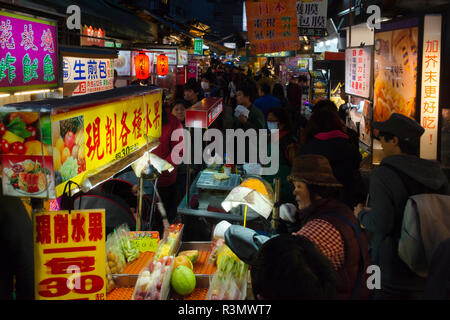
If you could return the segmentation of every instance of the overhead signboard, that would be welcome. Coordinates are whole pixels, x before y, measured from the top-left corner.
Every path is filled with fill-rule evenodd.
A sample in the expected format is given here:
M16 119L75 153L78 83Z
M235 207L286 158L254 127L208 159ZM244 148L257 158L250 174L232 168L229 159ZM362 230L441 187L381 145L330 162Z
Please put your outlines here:
M253 54L260 54L277 52L295 50L299 49L300 44L298 34L296 8L296 4L294 1L282 0L264 0L266 1L250 2L246 2L246 10L248 25L248 36L250 43L250 48Z
M0 11L0 91L36 90L37 89L58 87L58 50L57 45L58 39L56 22L52 22L11 13Z
M114 59L96 59L72 57L63 57L63 79L64 83L79 83L78 87L73 91L72 95L80 95L109 90L114 88Z
M297 18L300 36L310 36L321 37L325 36L327 21L328 0L298 0L296 4L297 8Z
M203 55L203 39L194 39L194 54L197 55Z

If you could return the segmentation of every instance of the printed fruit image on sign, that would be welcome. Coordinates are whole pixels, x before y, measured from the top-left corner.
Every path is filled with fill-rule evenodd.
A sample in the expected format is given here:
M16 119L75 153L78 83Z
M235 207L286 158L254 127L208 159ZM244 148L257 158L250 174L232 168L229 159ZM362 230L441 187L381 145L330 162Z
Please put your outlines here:
M56 186L73 178L86 170L84 134L84 116L80 116L58 121L52 122L53 157L55 172Z
M5 112L0 114L0 155L2 167L2 184L4 194L11 196L54 197L53 171L51 137L51 130L50 119L48 115L40 115L36 112Z

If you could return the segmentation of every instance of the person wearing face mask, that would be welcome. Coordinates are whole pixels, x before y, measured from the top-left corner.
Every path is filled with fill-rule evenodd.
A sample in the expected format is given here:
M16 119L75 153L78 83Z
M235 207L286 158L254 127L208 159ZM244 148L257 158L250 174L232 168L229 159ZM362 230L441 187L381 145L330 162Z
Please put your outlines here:
M339 277L339 284L337 288L337 297L342 300L357 299L369 299L372 295L366 284L368 276L366 271L370 263L368 252L367 236L362 230L351 209L337 199L342 184L334 176L330 164L324 156L310 154L296 157L288 179L294 186L294 193L298 208L293 210L289 208L280 208L280 218L296 227L296 231L291 235L304 237L311 241L328 259ZM225 242L240 259L251 265L255 263L255 259L260 248L273 237L263 236L250 229L235 225L230 225L222 228L217 236L223 235ZM272 272L282 272L276 269ZM287 206L292 208L293 204Z
M215 78L213 74L211 73L207 73L202 76L201 83L201 92L204 97L216 97L220 94L217 88L214 84L215 82Z
M278 130L278 140L273 142L269 142L268 149L268 153L270 157L271 143L279 143L279 169L276 175L264 176L267 181L272 182L274 178L279 178L281 181L280 202L285 203L289 202L295 204L295 200L292 194L293 191L292 184L288 183L287 178L290 172L297 148L297 138L293 135L292 124L285 108L279 107L269 109L267 116L267 129L272 133Z

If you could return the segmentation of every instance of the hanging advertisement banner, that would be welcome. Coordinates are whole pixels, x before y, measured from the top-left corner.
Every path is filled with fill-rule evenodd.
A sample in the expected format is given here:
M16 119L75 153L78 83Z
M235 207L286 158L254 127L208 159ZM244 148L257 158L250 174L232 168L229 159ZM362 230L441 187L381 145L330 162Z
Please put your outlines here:
M374 106L373 121L384 121L388 119L392 113L401 113L414 119L416 114L416 96L417 66L418 58L417 54L418 42L418 27L412 27L403 29L380 32L375 34L374 101Z
M106 294L105 221L105 209L100 209L86 210L60 211L37 213L33 215L34 256L35 290L35 299L40 300L105 300Z
M72 93L73 96L87 94L102 91L109 90L114 88L114 59L97 59L89 58L67 57L63 57L63 79L64 83L80 83Z
M187 65L188 63L188 51L184 50L177 50L178 56L178 60L177 65Z
M7 12L0 11L0 29L1 33L0 40L0 91L6 91L11 92L16 91L33 90L45 88L53 88L58 87L58 69L57 26L56 22L51 22L44 20L20 15Z
M203 39L194 39L194 54L197 55L203 55Z
M442 45L441 41L442 15L426 15L424 21L423 53L422 58L421 110L420 117L420 124L424 127L425 131L421 138L420 151L420 157L425 159L436 160L437 156L438 133L439 123L439 104L440 82L441 56L441 49Z
M299 30L299 36L305 36L324 37L326 34L327 20L328 0L298 0L296 3L297 19Z
M345 52L345 89L347 94L362 97L368 99L370 97L372 73L371 68L373 49L372 47L366 47L362 48L348 48Z
M296 22L296 6L295 2L286 0L265 0L267 1L249 2L246 3L246 10L248 25L248 36L250 43L250 48L253 54L260 54L294 50L299 49L300 44L298 34L298 30Z
M197 80L198 74L198 62L195 60L190 60L188 63L188 67L187 80L193 78Z

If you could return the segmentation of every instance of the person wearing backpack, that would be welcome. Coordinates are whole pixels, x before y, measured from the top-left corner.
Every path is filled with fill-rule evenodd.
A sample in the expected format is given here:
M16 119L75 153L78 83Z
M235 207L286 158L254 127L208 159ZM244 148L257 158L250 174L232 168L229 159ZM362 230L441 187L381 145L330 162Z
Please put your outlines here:
M355 216L366 230L373 234L369 247L372 263L380 268L381 276L381 289L374 291L374 299L422 299L427 278L421 277L414 272L403 262L398 253L399 243L405 206L409 197L416 194L429 193L448 194L449 186L447 178L441 169L439 162L431 160L427 160L417 157L421 135L426 131L415 120L395 112L389 119L383 122L374 122L373 127L382 146L385 157L381 162L379 167L371 171L369 191L369 208L359 204L354 208Z

